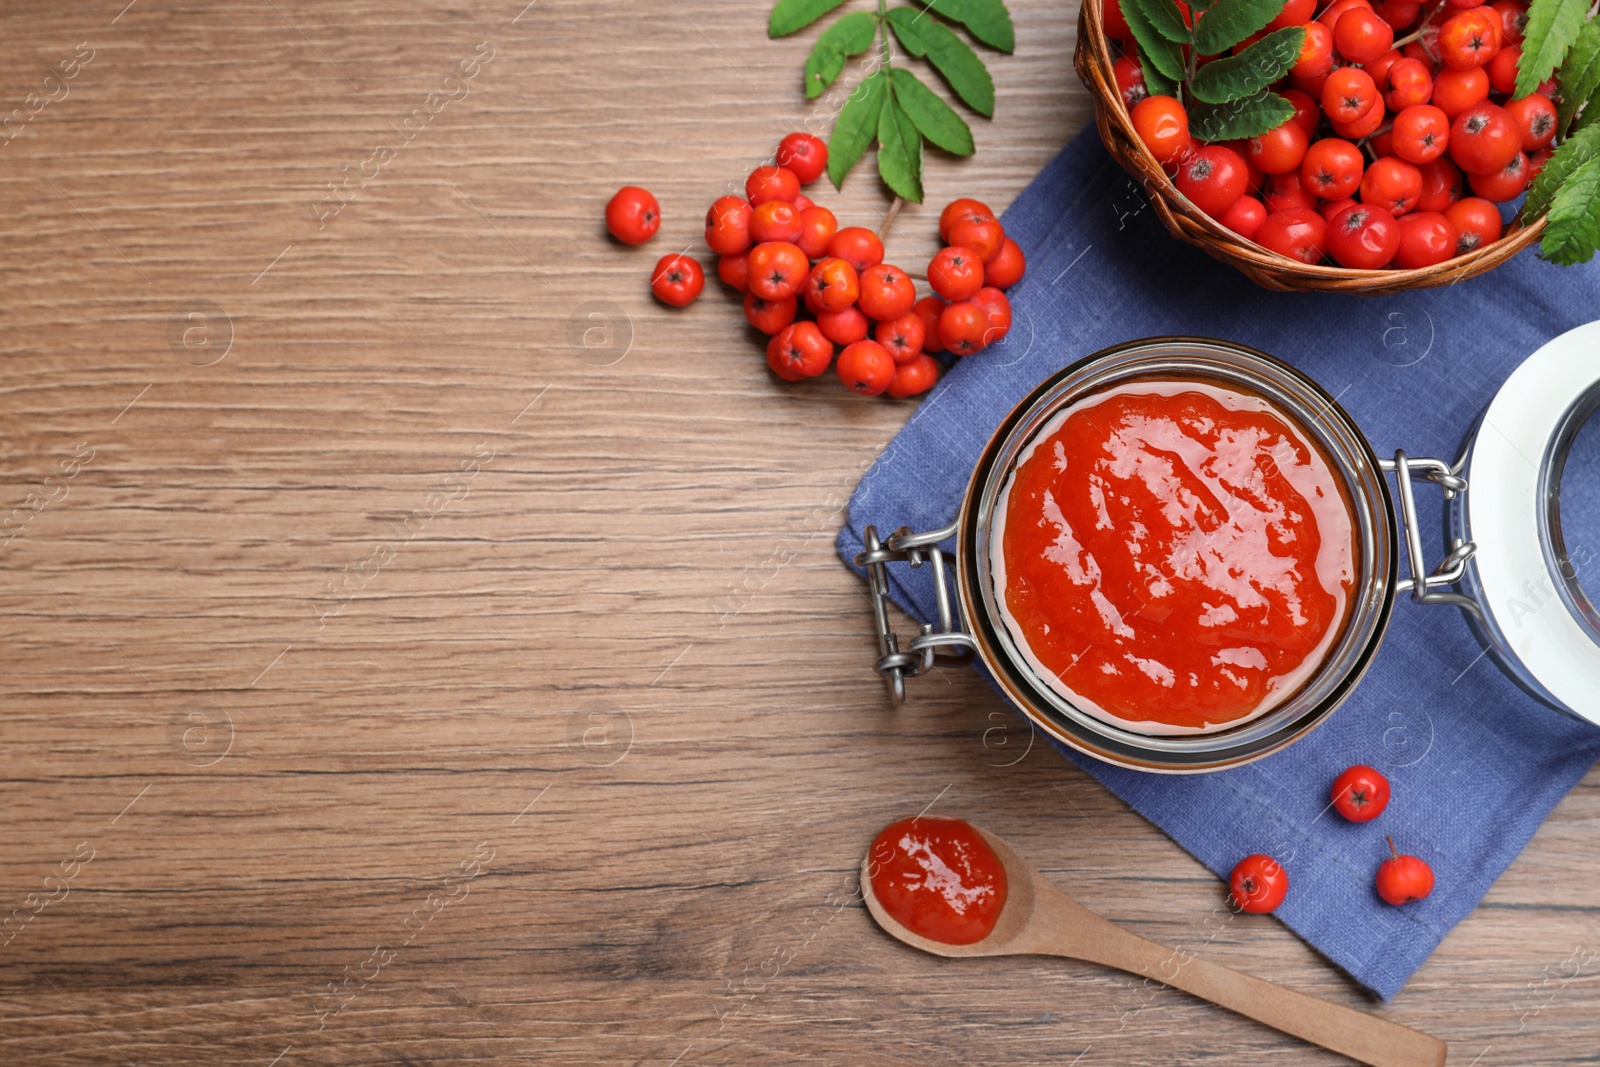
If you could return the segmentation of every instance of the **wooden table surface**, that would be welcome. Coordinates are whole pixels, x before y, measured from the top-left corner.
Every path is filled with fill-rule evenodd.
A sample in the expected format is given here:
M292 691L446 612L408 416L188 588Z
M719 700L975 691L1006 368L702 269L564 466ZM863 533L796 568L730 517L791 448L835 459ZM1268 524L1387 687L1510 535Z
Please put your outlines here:
M1227 921L1218 881L1084 774L1030 737L970 673L947 673L892 711L874 677L866 599L832 551L845 497L912 406L778 384L721 291L678 313L653 303L645 285L655 257L696 243L704 206L808 118L798 75L811 37L768 42L765 2L387 1L9 3L0 18L3 359L0 363L2 672L0 1064L63 1064L943 1064L1328 1063L1338 1058L1130 977L1056 960L939 961L883 937L856 898L855 864L880 825L923 809L969 817L1002 834L1092 908L1138 931L1345 1004L1371 1006L1354 985L1273 920ZM1460 1065L1592 1063L1600 998L1600 887L1594 879L1600 777L1591 775L1384 1015L1446 1036ZM1000 104L972 162L929 158L929 203L974 194L1002 207L1087 119L1087 97L1069 69L1077 6L1055 0L1014 0L1019 52L990 58ZM667 218L651 247L629 251L605 240L599 219L610 191L629 181L651 186ZM877 225L888 198L865 167L826 203L849 222ZM889 237L891 258L918 263L934 250L934 209L908 208Z

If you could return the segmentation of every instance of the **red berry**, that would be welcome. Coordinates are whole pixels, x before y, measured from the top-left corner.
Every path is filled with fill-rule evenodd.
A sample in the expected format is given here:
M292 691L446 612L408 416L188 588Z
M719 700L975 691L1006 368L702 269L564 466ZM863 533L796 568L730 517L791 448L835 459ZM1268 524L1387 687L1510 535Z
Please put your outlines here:
M1466 194L1466 186L1461 171L1446 157L1442 157L1420 167L1424 185L1415 205L1415 211L1430 212L1441 212Z
M1514 199L1524 191L1531 180L1532 170L1528 154L1519 151L1505 167L1492 174L1471 174L1467 176L1470 188L1476 195L1498 203L1503 203Z
M926 354L917 352L911 359L897 365L892 379L887 389L887 395L896 398L906 398L927 392L937 382L940 372L939 363Z
M1326 250L1327 224L1315 211L1303 208L1292 208L1269 214L1262 224L1254 239L1257 244L1290 258L1309 264L1315 264L1322 258Z
M1484 102L1470 107L1456 115L1450 129L1449 148L1453 160L1468 174L1491 174L1507 166L1521 150L1523 130L1507 110L1493 103Z
M1123 100L1125 109L1131 109L1149 95L1142 70L1135 57L1124 55L1114 60L1112 68L1113 79Z
M802 212L817 205L808 197L803 194L798 194L793 198L792 203L796 210Z
M985 284L1001 289L1007 289L1016 284L1024 276L1026 265L1025 256L1021 248L1015 241L1008 237L1004 240L1000 252L983 266L984 270Z
M777 334L768 348L768 362L779 375L790 380L817 376L825 371L832 359L833 345L824 337L816 323L803 321L794 323ZM785 369L798 377L788 379ZM777 363L784 364L781 370Z
M659 260L652 275L651 288L656 297L666 304L676 307L683 307L694 301L704 288L704 273L699 263L691 257L680 254L669 254Z
M706 242L713 252L723 256L739 254L747 251L753 243L750 232L753 210L749 202L739 197L728 195L714 201L707 213L705 224Z
M780 166L767 165L756 168L747 179L746 186L747 198L753 207L775 200L790 202L800 193L800 181L794 172Z
M1480 67L1466 70L1446 69L1438 72L1434 79L1433 93L1430 102L1445 112L1452 120L1468 109L1487 100L1490 88L1489 77Z
M938 328L938 338L943 349L960 356L970 355L984 348L984 337L988 327L987 311L972 300L950 303L941 311Z
M1364 117L1378 104L1379 96L1375 82L1365 71L1355 67L1343 67L1333 72L1325 84L1322 95L1322 104L1324 111L1332 122L1352 123Z
M1443 214L1456 229L1459 235L1455 254L1460 255L1490 244L1499 239L1504 225L1499 209L1492 201L1478 197L1467 197L1450 205Z
M879 321L897 318L910 311L916 300L915 288L911 280L900 268L885 263L870 267L861 273L859 278L860 292L858 304L863 313Z
M1327 77L1332 71L1334 58L1334 41L1332 31L1319 21L1303 25L1305 37L1299 56L1291 69L1292 76L1302 80Z
M1398 32L1410 28L1417 18L1421 8L1420 0L1383 0L1375 8L1378 15Z
M1364 204L1380 207L1395 216L1406 213L1413 208L1422 191L1422 174L1417 165L1395 157L1382 157L1368 167L1360 186L1360 197Z
M1325 222L1329 222L1344 209L1359 204L1353 197L1347 197L1336 200L1323 201L1316 210Z
M924 319L913 310L895 319L878 323L874 332L874 339L886 349L897 364L905 364L922 352L927 329Z
M876 341L862 340L849 345L840 353L836 366L838 376L847 388L864 395L875 396L885 391L893 379L896 365L889 353Z
M942 242L950 243L950 232L955 223L964 219L975 216L982 217L994 217L993 211L983 202L969 198L958 198L947 205L941 212L939 224L939 232Z
M1106 35L1115 40L1127 41L1131 39L1131 30L1121 9L1119 0L1105 0L1103 7L1103 28Z
M1517 45L1503 46L1484 68L1489 80L1489 85L1492 90L1509 96L1513 94L1522 51Z
M994 287L984 287L977 292L971 300L984 311L986 324L982 339L982 347L988 347L1001 341L1010 330L1013 320L1013 313L1009 300L1004 293Z
M1376 59L1367 63L1362 67L1372 77L1381 94L1389 89L1389 76L1394 64L1400 61L1403 57L1401 51L1390 49Z
M1347 140L1358 141L1375 133L1383 123L1386 113L1386 109L1382 96L1377 96L1368 112L1359 119L1348 122L1330 119L1330 125L1338 136Z
M660 211L658 203L652 194L642 188L634 186L623 186L608 202L605 212L605 220L608 231L618 240L629 245L639 245L645 243L658 231L660 224Z
M748 322L760 332L770 335L774 335L785 329L794 321L798 308L798 300L792 296L779 300L766 300L752 293L747 293L744 299L744 311Z
M1339 16L1334 26L1334 40L1337 51L1352 63L1369 64L1392 49L1394 38L1394 30L1373 11L1361 8L1351 8ZM1375 82L1378 76L1373 74Z
M816 313L839 312L854 305L860 294L858 273L848 262L836 257L828 257L819 261L811 268L805 286L808 306Z
M817 324L824 336L835 344L848 345L863 340L869 332L870 321L860 309L852 305L836 312L817 312Z
M1390 787L1386 778L1377 770L1367 765L1356 765L1347 769L1334 779L1331 789L1331 801L1337 812L1351 822L1367 822L1377 817L1385 808L1390 798Z
M755 242L796 242L801 234L800 214L791 203L784 201L769 201L755 207L750 224L750 235Z
M1336 25L1340 17L1346 12L1353 9L1362 9L1371 10L1372 4L1367 0L1335 0L1317 16L1318 23L1324 25L1331 31Z
M1269 177L1263 185L1262 195L1269 214L1298 208L1309 209L1314 207L1317 199L1315 195L1305 188L1299 174L1291 173Z
M1294 119L1304 130L1309 138L1314 137L1321 118L1320 106L1310 94L1300 90L1291 88L1283 90L1278 94L1290 102L1296 109Z
M927 276L929 284L939 296L951 301L970 299L985 283L985 266L974 252L964 247L952 246L944 249L935 255L928 265Z
M1248 188L1248 171L1243 159L1231 148L1214 144L1199 147L1179 165L1175 183L1178 190L1206 215L1216 218L1221 216ZM1305 133L1292 121L1285 124L1303 138Z
M1395 849L1391 838L1387 838L1391 852L1391 857L1383 861L1378 869L1375 882L1378 894L1385 902L1395 906L1399 906L1424 899L1430 894L1434 885L1434 875L1430 866L1419 857L1399 854Z
M1394 260L1394 266L1401 269L1416 269L1431 266L1449 259L1455 255L1459 237L1457 230L1441 212L1415 211L1397 219L1400 229L1400 245Z
M1405 160L1419 165L1431 162L1441 157L1447 148L1451 124L1450 120L1440 108L1429 104L1414 104L1399 112L1393 120L1393 153Z
M1364 170L1364 158L1359 148L1350 142L1334 138L1325 138L1310 146L1300 168L1301 186L1322 199L1339 199L1351 196L1359 186Z
M810 259L820 259L826 255L826 250L837 231L837 221L833 212L826 208L814 205L800 210L800 233L795 242Z
M1504 45L1520 45L1523 39L1528 16L1528 6L1516 0L1496 0L1490 7L1500 18L1501 39Z
M1139 138L1160 165L1173 168L1192 147L1187 114L1182 104L1171 96L1156 94L1143 99L1130 111L1130 119Z
M931 353L943 352L944 348L939 339L938 332L940 316L947 303L937 296L929 296L918 300L913 307L913 312L923 321L925 328L923 351Z
M1279 174L1297 170L1303 160L1309 142L1307 134L1301 125L1291 119L1271 131L1248 139L1248 149L1251 161L1264 174Z
M882 242L873 231L860 227L847 227L838 231L829 243L826 251L829 256L843 259L860 272L882 262L884 253Z
M1229 879L1231 895L1235 905L1243 912L1256 913L1269 913L1282 904L1288 891L1289 879L1286 870L1272 857L1262 854L1253 854L1242 859L1234 868Z
M1388 70L1388 91L1384 99L1390 110L1398 112L1409 106L1428 103L1433 91L1433 78L1430 68L1416 59L1402 58L1394 63Z
M1267 211L1262 202L1254 197L1246 195L1239 198L1218 220L1223 225L1234 231L1247 240L1253 240L1267 216Z
M1265 27L1266 32L1297 26L1310 21L1316 7L1316 0L1286 0L1280 12Z
M723 255L718 260L717 274L722 281L738 292L743 293L748 292L748 256L743 254Z
M1005 235L1002 224L992 217L972 215L958 220L951 226L949 244L967 248L976 254L982 262L986 263L997 255L1003 246Z
M1539 93L1510 101L1505 106L1506 111L1515 119L1523 132L1522 151L1534 152L1550 144L1556 132L1557 120L1557 111L1550 98Z
M1327 252L1334 261L1347 268L1373 270L1385 267L1398 249L1400 240L1399 228L1393 216L1381 207L1363 203L1346 208L1327 223Z
M1494 12L1486 12L1478 7L1453 16L1441 26L1437 43L1437 50L1446 64L1454 69L1467 69L1481 67L1488 63L1501 48L1499 21Z
M804 252L796 245L786 242L769 242L756 245L749 253L748 289L752 293L767 300L780 300L797 294L808 277L810 264Z
M807 185L817 180L827 167L828 151L826 143L819 138L810 134L796 132L788 135L781 141L776 154L776 164L791 171L802 185Z

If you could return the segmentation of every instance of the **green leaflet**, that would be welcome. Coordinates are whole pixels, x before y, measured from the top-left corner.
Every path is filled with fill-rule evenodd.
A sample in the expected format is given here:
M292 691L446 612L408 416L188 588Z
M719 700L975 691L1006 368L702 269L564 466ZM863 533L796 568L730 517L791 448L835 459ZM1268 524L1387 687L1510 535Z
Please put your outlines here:
M872 46L877 30L877 20L869 12L852 12L841 17L820 35L805 63L805 90L808 100L817 97L832 84L843 70L849 56L865 52Z
M1144 69L1154 69L1170 82L1180 82L1185 74L1182 54L1177 43L1169 40L1159 32L1136 0L1129 0L1122 5L1123 14L1134 36L1139 52L1148 62Z
M1588 100L1600 86L1600 19L1590 19L1585 22L1576 40L1560 68L1559 79L1562 89L1561 99L1558 105L1558 131L1564 131L1568 129L1581 104Z
M1168 79L1149 61L1143 50L1135 43L1136 54L1148 93L1152 95L1167 95L1176 98L1178 91L1176 82Z
M769 37L777 38L789 35L809 25L841 4L845 0L778 0L769 19Z
M1300 27L1291 27L1273 32L1237 55L1217 59L1199 68L1190 84L1191 93L1200 101L1219 104L1242 99L1263 90L1289 71L1300 54L1306 32Z
M971 108L986 117L992 117L994 106L994 86L988 71L975 52L940 21L925 11L907 7L889 9L888 17L896 37L911 55L918 58L926 57L930 63L943 77L957 96Z
M1533 182L1522 210L1522 217L1530 223L1548 211L1556 192L1573 173L1589 162L1600 157L1600 125L1590 125L1576 133L1559 147Z
M855 87L841 111L829 142L828 176L835 187L840 188L845 177L877 134L879 126L879 117L887 92L888 81L885 71L881 70L870 75Z
M1524 31L1523 51L1518 67L1518 74L1512 97L1519 98L1532 92L1556 69L1581 32L1591 0L1533 0L1529 8L1527 24Z
M921 203L923 194L920 178L922 149L921 137L912 121L891 95L880 109L878 129L878 167L881 178L896 195L908 201Z
M1136 6L1139 10L1139 16L1166 40L1182 45L1190 43L1191 34L1173 0L1125 0L1123 7Z
M896 69L892 71L894 95L900 107L923 137L945 151L961 156L971 155L975 148L971 131L965 121L910 70Z
M1548 215L1548 224L1541 238L1540 257L1567 266L1588 261L1600 247L1600 157L1590 159L1570 174L1553 197Z
M953 21L964 25L974 38L986 45L1008 54L1015 50L1015 36L1013 23L1003 0L918 0L931 10Z
M1276 128L1294 116L1294 106L1283 97L1265 89L1243 99L1223 104L1209 104L1198 101L1189 111L1189 124L1191 136L1198 140L1212 142L1256 136Z
M1284 9L1282 0L1218 0L1202 17L1196 21L1194 39L1201 55L1217 55L1232 47L1263 28Z

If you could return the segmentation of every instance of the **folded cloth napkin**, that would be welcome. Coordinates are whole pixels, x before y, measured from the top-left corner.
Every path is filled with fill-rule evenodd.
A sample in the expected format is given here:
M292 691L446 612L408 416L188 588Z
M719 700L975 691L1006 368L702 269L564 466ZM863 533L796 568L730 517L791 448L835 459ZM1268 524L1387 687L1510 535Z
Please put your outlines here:
M1091 127L1068 145L1004 214L1004 226L1028 254L1028 276L1013 289L1014 326L1005 341L956 365L860 482L837 546L846 563L863 548L863 529L935 529L953 519L979 452L1004 415L1038 382L1081 356L1129 339L1170 334L1213 336L1255 347L1293 363L1340 399L1381 456L1395 451L1454 459L1468 431L1512 369L1551 337L1600 315L1600 262L1562 270L1525 253L1488 274L1450 287L1381 298L1269 292L1165 233L1136 183L1108 157ZM1302 937L1386 1001L1395 995L1449 930L1470 912L1556 804L1600 756L1600 729L1568 718L1527 696L1480 650L1457 609L1401 601L1371 672L1344 706L1307 738L1271 757L1228 771L1188 776L1155 775L1118 768L1070 751L1069 756L1220 876L1249 853L1270 852L1285 863L1292 889L1276 914ZM1329 788L1338 771L1355 763L1371 763L1388 774L1394 791L1388 810L1374 822L1353 825L1328 809ZM1397 909L1382 903L1372 887L1387 835L1431 864L1438 878L1431 897ZM919 621L934 617L929 569L891 566L893 598ZM1600 540L1600 504L1575 490L1561 508L1568 538ZM1586 432L1568 472L1600 472L1600 449ZM1422 490L1423 530L1441 530L1440 493Z

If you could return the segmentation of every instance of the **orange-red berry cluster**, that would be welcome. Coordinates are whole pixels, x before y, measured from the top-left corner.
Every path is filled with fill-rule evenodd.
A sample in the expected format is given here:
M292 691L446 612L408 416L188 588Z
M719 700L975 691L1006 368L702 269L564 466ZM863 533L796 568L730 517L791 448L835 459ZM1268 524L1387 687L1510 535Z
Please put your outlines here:
M827 144L812 135L794 132L781 141L774 165L759 166L746 181L745 196L724 195L713 202L705 219L705 242L717 257L717 277L743 297L747 321L770 338L766 346L767 365L784 381L796 382L823 374L832 365L846 387L863 394L902 398L923 394L937 382L943 368L933 354L971 355L1005 337L1013 314L1004 290L1022 279L1026 257L986 205L972 199L956 199L941 212L939 231L946 246L928 263L927 280L935 295L919 297L911 275L884 261L884 246L876 233L863 227L839 227L833 211L813 203L800 189L820 178L827 166ZM625 243L643 243L659 224L659 209L645 191L626 186L607 210L608 229ZM688 255L668 255L657 264L651 288L665 303L684 307L702 292L705 276L700 264Z
M1112 71L1138 135L1194 205L1250 241L1298 261L1367 269L1428 267L1492 242L1503 232L1499 204L1518 198L1550 157L1557 124L1554 80L1522 98L1512 98L1528 9L1523 0L1441 0L1425 9L1415 0L1333 0L1318 13L1319 0L1288 0L1272 23L1234 48L1235 54L1273 30L1300 25L1307 32L1299 59L1276 91L1293 105L1296 113L1280 127L1254 138L1204 145L1192 142L1185 107L1171 96L1148 94L1119 0L1106 0L1104 30L1124 48ZM1191 18L1187 4L1177 0L1185 19Z

